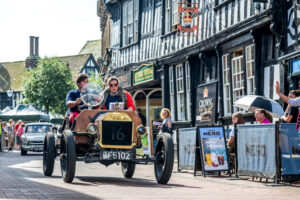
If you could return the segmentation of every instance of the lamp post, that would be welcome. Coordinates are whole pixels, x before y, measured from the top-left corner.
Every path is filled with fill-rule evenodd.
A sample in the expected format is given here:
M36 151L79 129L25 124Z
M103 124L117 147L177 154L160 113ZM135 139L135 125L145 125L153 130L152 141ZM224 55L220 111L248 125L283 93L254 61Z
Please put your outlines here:
M12 98L12 107L14 108L15 107L14 104L14 95L13 90L9 89L7 92L7 96Z

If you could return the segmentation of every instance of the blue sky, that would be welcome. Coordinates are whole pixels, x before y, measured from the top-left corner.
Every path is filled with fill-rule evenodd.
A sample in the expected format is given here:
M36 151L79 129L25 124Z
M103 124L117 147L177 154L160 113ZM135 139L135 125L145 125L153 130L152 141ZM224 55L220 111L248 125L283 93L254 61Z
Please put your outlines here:
M101 35L99 24L99 18L97 15L97 0L0 0L0 62L25 60L29 55L29 36L35 36L39 37L39 53L41 57L44 57L73 55L77 55L87 40L93 40L100 39Z

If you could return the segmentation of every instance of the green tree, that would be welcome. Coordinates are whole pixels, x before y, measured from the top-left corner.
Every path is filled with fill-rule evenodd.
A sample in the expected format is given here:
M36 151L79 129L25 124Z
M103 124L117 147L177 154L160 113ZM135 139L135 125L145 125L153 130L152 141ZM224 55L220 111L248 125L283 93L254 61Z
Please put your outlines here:
M49 113L49 111L61 114L63 114L66 112L67 108L65 104L66 94L67 96L68 91L75 88L75 84L72 80L72 76L70 71L66 64L60 61L56 58L45 58L39 60L37 66L25 72L24 77L25 101L36 106L40 109L44 107L46 112Z

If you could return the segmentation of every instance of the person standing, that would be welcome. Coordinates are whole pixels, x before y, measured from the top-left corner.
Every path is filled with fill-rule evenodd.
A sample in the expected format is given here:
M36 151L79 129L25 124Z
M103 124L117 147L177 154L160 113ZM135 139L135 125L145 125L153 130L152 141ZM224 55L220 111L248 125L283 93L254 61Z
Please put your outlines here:
M9 151L12 151L13 149L13 142L14 122L12 119L10 119L8 124L7 127L8 141L8 145Z
M281 117L282 120L287 123L297 123L297 120L299 111L298 107L293 107L289 105L288 104L287 111L286 115ZM296 90L291 90L288 97L292 99L297 99L295 98L299 97L299 92Z
M17 149L20 149L21 142L21 138L24 132L25 125L23 122L19 127L16 133L17 141Z
M169 109L165 108L163 108L160 115L163 120L162 125L158 128L160 128L162 132L167 132L171 134L172 135L173 133L171 121L171 111Z
M146 117L142 114L141 109L142 108L137 108L136 111L137 116L138 115L141 120L143 126L146 126Z
M0 117L0 152L2 152L2 140L3 142L2 137L2 120Z

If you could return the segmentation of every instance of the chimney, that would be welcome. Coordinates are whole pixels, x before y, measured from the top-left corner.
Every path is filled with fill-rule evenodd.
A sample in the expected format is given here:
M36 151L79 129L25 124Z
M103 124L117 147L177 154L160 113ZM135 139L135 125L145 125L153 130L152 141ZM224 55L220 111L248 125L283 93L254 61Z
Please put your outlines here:
M35 37L35 49L34 56L39 57L39 37Z
M34 55L33 52L34 40L34 36L30 36L30 53L29 57L32 57Z
M27 56L26 63L26 67L27 69L30 68L34 67L37 63L37 61L39 57L39 37L31 36L30 37L30 54L28 58Z

